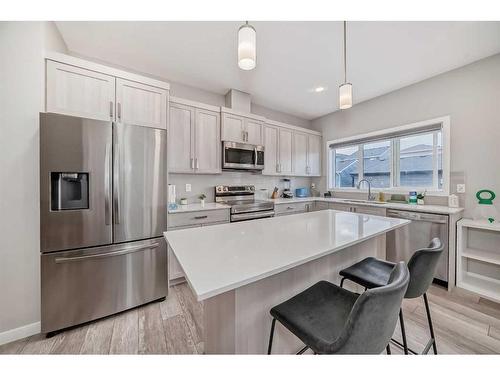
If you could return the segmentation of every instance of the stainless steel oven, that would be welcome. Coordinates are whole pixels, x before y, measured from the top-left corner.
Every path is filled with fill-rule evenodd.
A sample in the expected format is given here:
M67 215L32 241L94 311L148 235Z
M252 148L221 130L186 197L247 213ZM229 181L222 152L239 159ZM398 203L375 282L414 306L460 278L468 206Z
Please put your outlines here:
M264 169L264 146L258 145L253 145L242 143L224 141L223 144L223 152L222 159L223 163L222 167L223 169L260 171Z

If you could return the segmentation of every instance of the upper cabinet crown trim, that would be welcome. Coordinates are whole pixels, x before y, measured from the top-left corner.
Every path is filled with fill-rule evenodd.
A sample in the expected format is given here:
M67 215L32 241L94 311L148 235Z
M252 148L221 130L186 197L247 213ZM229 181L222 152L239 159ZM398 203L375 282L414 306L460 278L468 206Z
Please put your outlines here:
M221 113L225 113L235 115L252 119L264 122L266 121L266 118L262 116L257 115L250 113L238 111L233 110L233 109L221 106L220 109Z
M140 83L167 90L169 90L171 86L167 82L147 77L137 74L114 68L104 65L92 62L72 56L56 52L47 52L45 56L46 59L93 71Z
M216 112L220 112L220 106L216 106L203 103L186 99L172 96L170 96L170 103L173 103L180 104L207 110Z
M269 119L265 120L266 125L270 125L275 126L286 128L296 131L304 133L322 136L321 132L298 126L292 125L285 123Z

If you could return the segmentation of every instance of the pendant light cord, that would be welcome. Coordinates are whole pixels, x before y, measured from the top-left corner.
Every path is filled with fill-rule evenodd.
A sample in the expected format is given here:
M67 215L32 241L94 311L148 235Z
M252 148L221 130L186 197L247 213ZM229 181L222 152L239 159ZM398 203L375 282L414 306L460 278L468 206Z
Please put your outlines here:
M347 70L346 63L346 21L344 21L344 83L347 83L347 78L346 80L347 73L346 75Z

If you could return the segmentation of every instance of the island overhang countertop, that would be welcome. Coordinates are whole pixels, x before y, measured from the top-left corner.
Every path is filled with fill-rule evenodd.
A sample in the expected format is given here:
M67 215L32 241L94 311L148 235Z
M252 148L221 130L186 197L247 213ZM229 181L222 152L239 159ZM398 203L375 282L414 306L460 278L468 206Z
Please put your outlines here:
M199 301L204 300L306 263L408 224L409 220L331 210L313 212L242 222L164 232L164 236L184 271L188 282Z

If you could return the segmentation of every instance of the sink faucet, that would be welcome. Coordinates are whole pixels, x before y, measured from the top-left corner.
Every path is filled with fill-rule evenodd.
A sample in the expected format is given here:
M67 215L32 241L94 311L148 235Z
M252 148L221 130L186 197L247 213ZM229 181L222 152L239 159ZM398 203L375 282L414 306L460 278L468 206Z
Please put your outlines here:
M371 191L371 185L370 181L366 179L363 179L359 181L357 185L357 189L361 189L360 188L362 182L366 182L368 185L368 196L367 200L370 201L371 201L375 200L375 196L372 196Z

